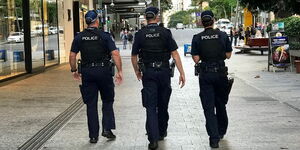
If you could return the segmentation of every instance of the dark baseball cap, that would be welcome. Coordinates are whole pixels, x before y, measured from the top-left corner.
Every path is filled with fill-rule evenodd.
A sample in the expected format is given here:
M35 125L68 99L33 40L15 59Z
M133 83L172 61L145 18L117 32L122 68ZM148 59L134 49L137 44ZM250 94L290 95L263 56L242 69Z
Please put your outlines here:
M157 15L159 11L160 10L156 7L150 6L152 7L148 7L145 11L145 14L149 14L150 13L156 15Z
M207 11L204 11L201 13L201 17L202 21L209 21L213 19L214 17L214 15L212 11L208 10L206 10Z
M90 10L86 13L85 18L86 24L90 24L94 22L98 19L98 14L96 10Z

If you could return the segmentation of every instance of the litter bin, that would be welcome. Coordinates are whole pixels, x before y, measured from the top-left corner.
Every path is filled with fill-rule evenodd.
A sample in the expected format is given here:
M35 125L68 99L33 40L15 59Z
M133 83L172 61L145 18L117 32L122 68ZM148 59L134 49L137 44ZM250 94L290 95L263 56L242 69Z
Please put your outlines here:
M54 60L55 58L54 54L54 50L46 50L46 56L47 60Z
M7 60L7 51L5 50L0 50L0 61L6 62Z
M186 54L190 54L191 52L191 44L184 44L184 56L186 56Z
M17 51L13 51L13 62L20 62L24 61L24 52L19 50L15 50Z

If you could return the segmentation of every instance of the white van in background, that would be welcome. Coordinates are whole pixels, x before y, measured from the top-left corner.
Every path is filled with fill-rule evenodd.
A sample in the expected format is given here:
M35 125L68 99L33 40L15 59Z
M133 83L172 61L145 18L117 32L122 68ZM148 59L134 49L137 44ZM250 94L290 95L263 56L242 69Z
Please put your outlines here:
M231 22L227 19L219 19L216 23L216 27L220 29L222 31L227 33L227 35L230 35L230 31L233 26Z
M178 29L184 29L184 27L183 23L177 23L176 27L176 31Z

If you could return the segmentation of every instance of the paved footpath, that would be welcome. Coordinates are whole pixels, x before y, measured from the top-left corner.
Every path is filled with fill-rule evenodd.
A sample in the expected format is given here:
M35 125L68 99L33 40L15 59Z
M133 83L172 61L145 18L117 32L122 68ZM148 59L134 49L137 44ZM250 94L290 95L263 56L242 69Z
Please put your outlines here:
M300 113L250 86L238 78L237 78L232 92L230 101L228 105L228 113L230 118L228 133L220 144L220 149L241 150L253 149L262 150L290 149L295 150L300 149ZM130 61L129 52L123 51L123 61L125 70L124 71L125 81L123 85L116 87L116 101L114 106L116 113L117 130L114 131L118 138L114 141L108 141L104 138L100 138L98 144L89 144L86 121L86 108L84 107L78 115L64 128L45 144L44 149L94 149L117 150L146 150L148 141L146 136L144 127L145 119L145 111L142 107L140 91L141 87L141 83L136 80L130 65ZM168 137L163 141L159 143L160 150L200 150L211 149L208 145L208 137L205 130L205 121L199 97L199 90L197 78L193 76L193 64L190 57L185 57L183 60L186 70L187 86L180 90L177 84L178 80L178 73L172 81L173 91L169 107L170 117L168 133ZM101 102L99 106L101 109Z
M234 74L236 78L228 106L229 122L229 126L228 133L220 144L220 149L229 150L253 150L277 150L281 149L300 150L300 112L288 106L279 99L270 97L269 93L263 92L256 87L254 88L246 78L257 74L250 67L247 75L247 68ZM80 97L78 87L78 83L72 80L70 74L68 65L61 65L45 72L23 80L7 85L0 87L0 133L0 150L15 149L31 137L38 131ZM146 150L148 141L145 132L145 109L142 108L140 91L141 89L141 83L136 80L130 62L130 51L121 51L123 58L125 83L120 86L116 86L116 101L114 105L117 127L114 133L118 136L115 141L108 141L104 138L100 138L98 144L91 144L89 143L86 119L86 109L84 106L77 115L63 128L44 145L43 149L57 150L66 149L79 149L130 150ZM205 130L205 121L199 97L199 88L197 78L193 76L193 63L190 56L182 57L186 71L187 84L183 89L179 89L178 85L178 72L172 80L173 91L169 107L170 117L168 133L168 137L159 144L161 150L200 150L211 149L208 145L208 137ZM240 67L245 67L246 60L242 57L236 61L229 62L233 72ZM251 80L260 80L265 78L256 78ZM101 108L101 102L98 107Z

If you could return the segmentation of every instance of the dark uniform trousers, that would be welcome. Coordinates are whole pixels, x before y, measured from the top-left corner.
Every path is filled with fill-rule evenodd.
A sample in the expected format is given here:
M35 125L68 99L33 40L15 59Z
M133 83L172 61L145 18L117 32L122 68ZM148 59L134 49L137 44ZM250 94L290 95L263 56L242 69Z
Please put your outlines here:
M218 135L224 135L226 132L228 125L228 118L227 116L226 105L228 97L227 93L228 79L226 74L222 73L205 72L200 75L199 81L200 85L200 95L202 106L204 110L204 114L206 119L206 128L207 132L210 137L210 140L214 140L218 141L220 139Z
M103 129L109 130L110 129L115 129L115 120L113 108L114 96L114 85L112 75L110 70L108 66L104 67L94 67L82 68L82 96L84 101L87 106L87 114L88 122L89 136L90 138L99 136L99 129L98 106L98 96L99 90L101 95L102 103L102 125Z
M153 68L146 68L146 70L142 78L143 88L141 92L142 92L142 99L143 105L146 109L146 130L148 135L148 139L150 142L159 140L159 136L163 136L166 132L167 130L169 117L168 110L168 106L172 90L171 88L171 84L170 69L168 68L162 68L158 70Z

